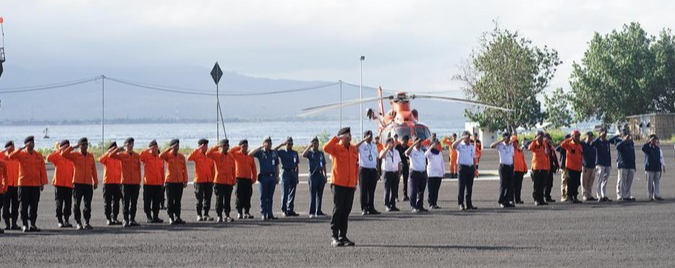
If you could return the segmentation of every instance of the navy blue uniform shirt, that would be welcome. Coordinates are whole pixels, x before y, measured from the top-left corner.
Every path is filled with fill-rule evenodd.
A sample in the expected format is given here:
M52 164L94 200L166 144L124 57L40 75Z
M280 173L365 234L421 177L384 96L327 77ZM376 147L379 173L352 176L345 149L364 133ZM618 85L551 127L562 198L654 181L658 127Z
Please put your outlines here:
M643 145L642 150L645 154L645 170L652 172L658 172L662 171L661 166L661 161L660 159L661 155L661 151L659 147L651 144L649 142Z
M636 169L635 158L634 144L632 140L628 141L622 141L618 142L616 146L618 154L617 160L618 168L621 169Z
M287 170L290 169L296 169L299 162L298 155L297 151L292 150L288 151L284 150L278 150L277 153L278 154L280 161L281 159L282 168Z
M602 140L601 138L596 138L590 145L596 149L596 164L600 166L611 167L611 158L610 141L606 140Z
M583 167L588 168L595 168L596 164L597 153L596 152L596 148L592 146L592 141L590 144L585 142L586 141L582 141L581 143L583 150L583 156L582 163Z
M260 174L265 175L276 174L276 167L279 163L278 155L276 151L271 150L267 151L262 149L257 151L254 157L258 159L260 171L259 172Z
M325 157L323 152L319 151L309 150L305 156L309 161L309 169L310 175L319 174L319 173L323 173L323 168L325 167L326 163Z

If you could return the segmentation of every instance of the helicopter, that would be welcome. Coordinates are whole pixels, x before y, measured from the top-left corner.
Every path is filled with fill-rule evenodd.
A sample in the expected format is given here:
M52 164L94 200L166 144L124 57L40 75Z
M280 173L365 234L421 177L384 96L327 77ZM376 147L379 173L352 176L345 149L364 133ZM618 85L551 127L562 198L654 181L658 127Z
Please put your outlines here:
M481 107L506 111L513 111L510 109L504 108L480 102L465 99L434 95L416 94L410 94L406 92L398 92L392 95L384 96L382 88L378 87L377 91L378 97L365 98L338 103L327 104L303 109L300 116L304 116L338 108L363 103L375 101L379 102L379 113L376 114L372 109L368 109L366 115L369 119L377 121L378 133L382 141L395 135L399 137L407 136L420 138L422 140L428 140L431 136L431 132L427 126L419 122L419 114L416 109L412 109L410 104L413 99L428 99L448 102L463 103ZM385 113L384 110L384 100L389 100L391 109Z

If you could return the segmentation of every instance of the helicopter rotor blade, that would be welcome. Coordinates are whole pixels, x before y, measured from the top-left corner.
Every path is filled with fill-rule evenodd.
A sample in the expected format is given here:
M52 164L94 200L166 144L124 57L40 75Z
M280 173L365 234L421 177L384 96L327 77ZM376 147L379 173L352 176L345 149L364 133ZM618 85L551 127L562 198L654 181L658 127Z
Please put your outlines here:
M514 111L511 109L505 108L492 105L476 101L469 100L465 99L449 97L442 96L428 95L421 95L415 94L410 96L413 99L417 98L422 99L428 99L444 101L448 102L452 102L463 103L477 106L482 107L494 109L505 111Z
M302 110L302 113L298 116L307 116L313 114L319 113L325 111L339 108L358 104L368 102L394 98L391 96L386 96L384 97L376 97L366 98L359 100L359 99L334 103L317 106L306 108Z

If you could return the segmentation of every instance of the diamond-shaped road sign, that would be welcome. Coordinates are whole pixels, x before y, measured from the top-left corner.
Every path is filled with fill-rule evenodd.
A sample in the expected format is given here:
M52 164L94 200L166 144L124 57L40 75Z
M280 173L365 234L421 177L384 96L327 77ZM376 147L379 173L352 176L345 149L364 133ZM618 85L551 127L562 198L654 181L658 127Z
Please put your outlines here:
M223 74L223 73L218 63L219 62L216 62L211 72L211 75L216 85L218 84Z

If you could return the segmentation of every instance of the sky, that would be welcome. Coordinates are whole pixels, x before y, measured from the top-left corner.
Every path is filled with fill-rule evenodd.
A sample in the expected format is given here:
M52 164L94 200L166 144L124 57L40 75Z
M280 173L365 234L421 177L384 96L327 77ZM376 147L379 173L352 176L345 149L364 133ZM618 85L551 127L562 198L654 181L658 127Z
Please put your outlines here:
M662 28L675 26L675 1L433 1L295 0L273 1L250 0L238 1L117 0L113 1L77 0L3 0L0 4L0 16L4 17L6 57L5 70L13 67L25 73L26 77L51 70L73 70L73 74L50 78L58 82L101 74L114 69L117 77L129 77L140 69L156 73L185 66L210 68L216 60L224 70L257 77L313 81L330 81L343 80L358 84L360 77L360 56L364 54L363 69L363 83L372 86L382 86L386 89L413 91L438 91L459 90L461 83L452 79L461 64L477 46L481 33L492 30L494 19L504 28L518 32L538 46L547 46L557 50L563 62L549 88L562 87L567 89L572 63L581 59L594 32L607 33L633 21L639 22L650 34L656 35ZM24 85L32 85L29 78Z

